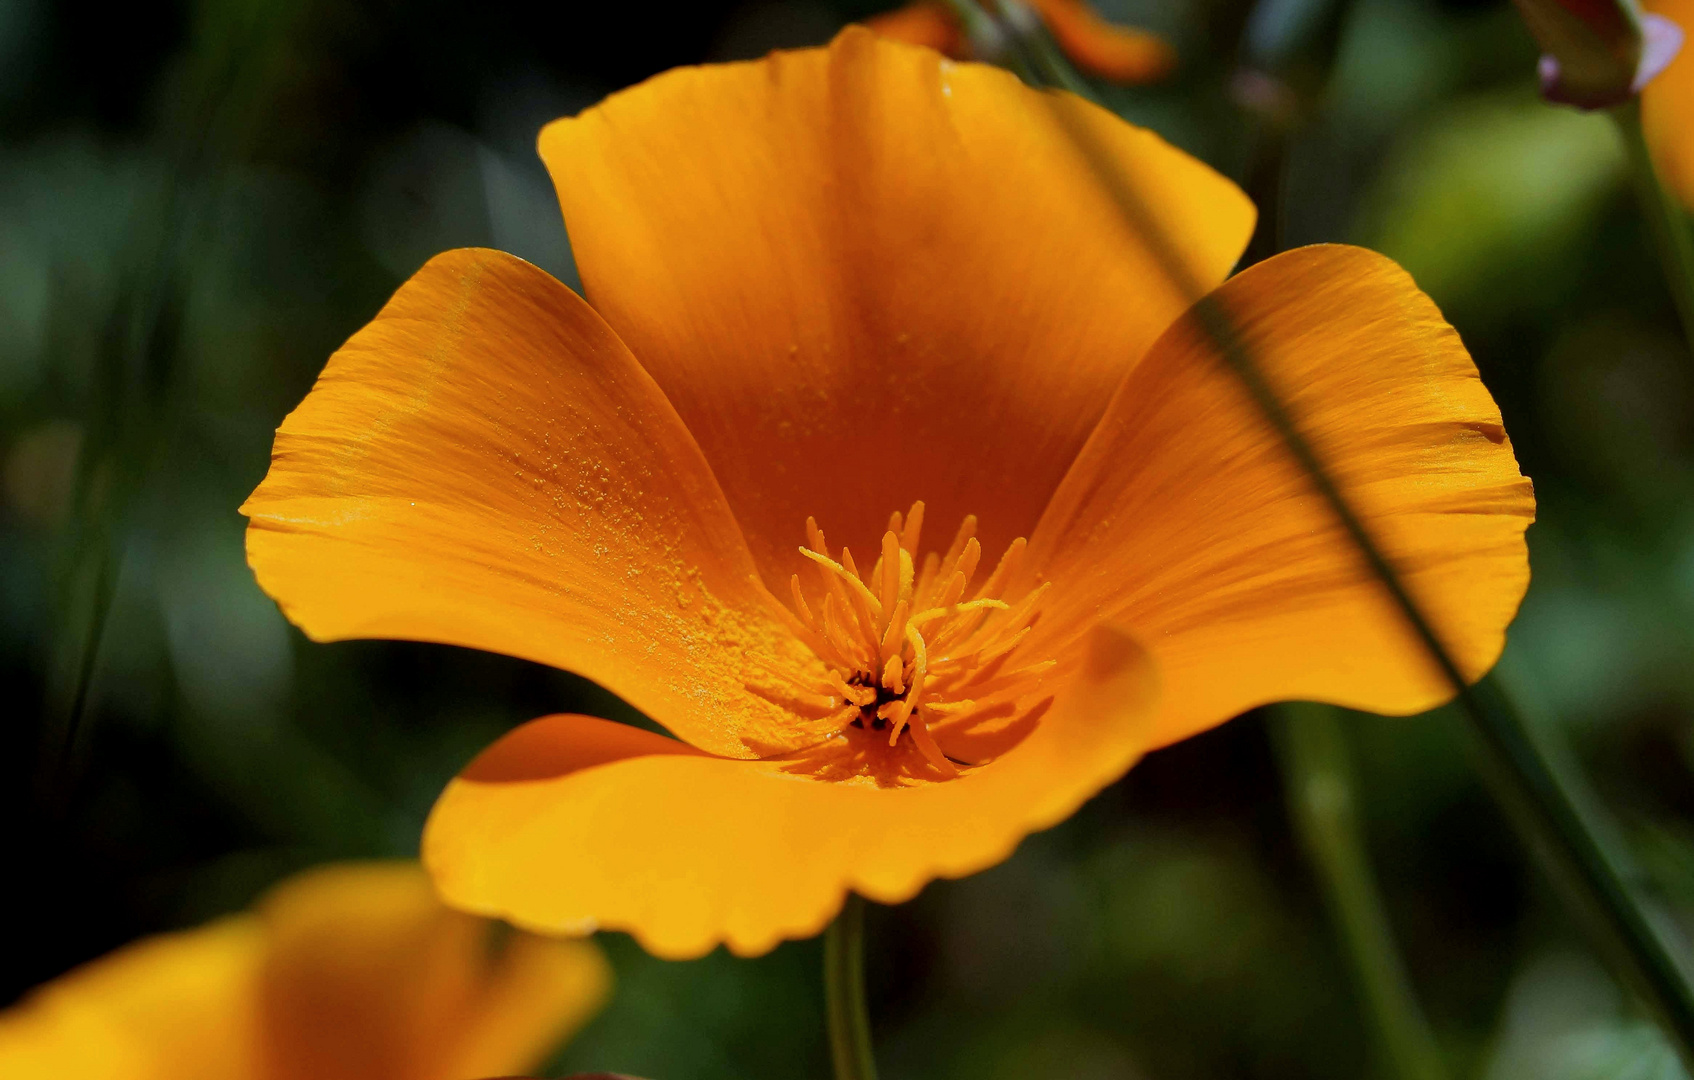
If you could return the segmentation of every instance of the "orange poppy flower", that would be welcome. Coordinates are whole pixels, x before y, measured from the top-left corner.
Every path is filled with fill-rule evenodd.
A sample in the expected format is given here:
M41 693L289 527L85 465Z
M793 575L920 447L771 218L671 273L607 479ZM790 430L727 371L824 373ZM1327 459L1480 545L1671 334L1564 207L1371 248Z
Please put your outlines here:
M1645 0L1643 5L1648 12L1670 19L1684 34L1680 49L1665 68L1646 84L1641 93L1642 123L1645 137L1661 180L1687 208L1694 210L1694 0Z
M1106 21L1084 0L1029 0L1032 7L1065 55L1082 71L1115 83L1136 84L1158 81L1169 75L1177 63L1174 49L1158 35ZM864 20L867 27L884 37L934 49L957 60L973 59L970 42L958 15L949 4L938 0L922 0Z
M141 940L49 983L0 1016L0 1074L11 1080L385 1080L451 1080L511 1073L529 1067L597 1010L609 990L609 967L591 942L546 940L516 933L491 953L486 922L441 907L420 867L409 863L340 864L303 873L273 890L252 912L221 919L201 928Z
M847 29L829 47L666 73L541 134L591 305L538 269L497 251L459 250L434 258L331 360L315 389L279 429L271 471L247 504L249 558L262 585L312 638L403 637L499 651L584 673L641 709L678 738L580 716L543 717L497 742L448 787L426 827L424 859L448 903L549 931L630 930L655 954L689 957L722 942L747 955L822 929L850 889L888 903L1005 858L1026 833L1058 822L1152 747L1179 740L1262 702L1305 697L1397 714L1424 710L1451 696L1345 538L1207 344L1152 248L1129 227L1052 116L1064 109L1115 158L1188 267L1227 307L1472 676L1492 666L1529 577L1522 535L1534 509L1494 405L1457 337L1404 273L1378 254L1338 245L1292 251L1224 281L1252 231L1254 208L1232 183L1156 137L1072 96L1031 91L1009 74Z

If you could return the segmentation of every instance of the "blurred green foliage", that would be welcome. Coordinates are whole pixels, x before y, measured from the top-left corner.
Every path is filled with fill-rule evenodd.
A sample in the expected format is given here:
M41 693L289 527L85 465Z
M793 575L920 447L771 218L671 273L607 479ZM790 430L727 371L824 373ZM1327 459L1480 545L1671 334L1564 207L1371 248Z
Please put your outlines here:
M286 871L340 855L413 853L423 816L446 778L499 732L542 712L576 710L635 721L627 707L582 679L504 658L398 642L312 646L285 622L245 570L238 505L264 472L273 427L304 394L324 360L428 254L482 243L511 250L575 283L567 239L531 144L539 125L668 66L823 41L869 4L799 0L672 6L201 3L137 7L84 0L0 0L0 663L11 695L0 787L14 835L5 891L5 999L133 937L237 908ZM1503 666L1514 687L1574 749L1675 920L1694 907L1694 372L1623 182L1619 147L1604 120L1546 108L1532 97L1534 47L1499 0L1354 0L1324 105L1292 146L1286 206L1290 240L1365 242L1401 260L1455 321L1499 401L1542 510L1530 537L1535 578ZM1066 824L1028 841L1008 864L871 915L870 1001L886 1076L1255 1079L1384 1076L1348 965L1289 821L1264 721L1253 715L1155 755ZM1475 781L1456 720L1442 712L1415 719L1349 718L1362 826L1411 978L1455 1076L1502 1080L1676 1077L1675 1059L1589 957ZM818 944L788 944L764 959L663 963L606 934L620 982L615 1002L554 1063L664 1077L823 1076ZM1185 67L1170 86L1107 92L1107 102L1233 174L1245 168L1247 132L1226 91L1247 9L1240 0L1101 0L1107 14L1157 27L1180 45Z

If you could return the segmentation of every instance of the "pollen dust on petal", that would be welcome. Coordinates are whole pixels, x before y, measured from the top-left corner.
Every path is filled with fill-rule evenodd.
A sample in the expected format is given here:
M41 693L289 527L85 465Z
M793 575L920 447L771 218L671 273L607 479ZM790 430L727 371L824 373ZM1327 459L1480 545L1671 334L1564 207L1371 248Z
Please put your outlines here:
M736 710L735 738L758 757L789 751L808 740L792 727L791 718L810 703L807 699L750 683L747 665L819 676L824 667L780 622L772 620L767 612L749 612L722 601L707 586L697 568L681 568L674 580L675 602L679 616L673 634L695 666L688 679L679 679L670 690L692 701L700 709L716 712L723 720L731 719L725 696L732 691L755 690L751 701L760 707L750 710L744 697Z

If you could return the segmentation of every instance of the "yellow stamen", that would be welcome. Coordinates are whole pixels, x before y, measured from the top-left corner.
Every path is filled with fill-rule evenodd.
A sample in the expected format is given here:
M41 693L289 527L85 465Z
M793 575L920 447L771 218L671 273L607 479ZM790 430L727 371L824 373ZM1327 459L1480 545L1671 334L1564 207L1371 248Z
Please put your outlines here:
M953 564L954 576L961 576L967 581L973 577L979 565L981 554L981 545L973 536L967 542L963 550Z
M801 722L806 733L852 729L886 731L886 745L897 748L908 731L911 745L934 772L948 778L960 772L941 747L947 732L967 727L991 710L1000 715L1036 689L1056 662L1048 660L1010 662L1020 651L1038 614L1046 585L1009 601L1003 594L1017 574L1027 544L1021 538L1009 545L985 583L971 593L983 557L975 516L966 516L945 553L928 552L915 572L925 510L920 500L905 513L891 514L874 564L865 573L845 547L836 561L815 518L806 519L807 545L799 551L818 568L822 599L808 599L798 574L790 578L794 624L829 672L821 682L816 676L783 679L806 705L829 710L822 719Z
M924 721L915 719L910 727L914 742L929 763L939 771L949 776L957 776L960 770L944 755Z
M874 638L877 632L879 621L882 611L879 603L870 592L851 563L851 552L843 547L843 569L847 571L849 576L844 576L842 580L848 584L848 596L861 631Z
M966 515L963 519L954 539L942 561L949 564L956 562L968 542L974 539L978 521L975 515Z
M880 576L880 599L884 609L892 609L897 601L899 590L899 577L898 573L901 551L896 533L892 529L884 533L878 569Z
M928 595L942 563L942 557L937 553L932 551L925 555L920 571L917 576L914 588L915 595L922 597Z
M849 685L837 678L838 695L844 700L860 708L873 704L876 700L877 692L874 687Z
M907 516L905 527L900 532L900 544L903 550L909 553L916 552L920 541L922 528L924 521L925 505L921 500L914 503Z
M844 603L851 604L846 594L850 591L853 596L862 598L869 609L880 616L881 602L873 595L856 573L850 572L845 566L816 551L800 548L801 554L812 560L821 567L827 587L844 594L840 597ZM844 554L850 559L850 553L844 549Z
M896 605L880 642L879 655L884 660L896 656L904 641L905 631L908 620L908 602L902 599Z
M995 595L1004 590L1009 579L1015 570L1027 545L1026 539L1019 537L1010 544L988 580L978 594L978 598Z
M842 618L839 612L840 606L835 595L831 594L824 599L824 616L825 638L835 650L839 658L847 660L857 666L860 661L855 649L855 636L847 631L842 624Z
M791 590L795 613L798 615L803 624L815 629L816 623L803 595L798 574L793 574L791 578Z
M895 694L905 694L904 671L904 663L899 656L890 656L883 668L879 684Z

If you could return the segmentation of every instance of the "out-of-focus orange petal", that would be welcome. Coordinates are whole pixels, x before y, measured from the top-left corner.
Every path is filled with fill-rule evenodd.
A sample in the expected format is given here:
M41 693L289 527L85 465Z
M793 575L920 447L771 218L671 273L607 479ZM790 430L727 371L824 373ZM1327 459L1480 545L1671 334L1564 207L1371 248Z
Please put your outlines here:
M345 864L308 872L282 884L265 899L258 913L226 918L194 931L163 935L136 943L48 984L0 1016L0 1075L10 1080L446 1080L514 1072L532 1066L598 1008L609 989L609 967L593 944L513 934L493 950L487 922L443 908L416 863Z
M890 511L925 499L931 520L948 523L977 512L983 548L993 552L1030 530L1120 378L1187 304L1134 230L1129 228L1053 113L1065 109L1109 150L1200 281L1221 282L1252 232L1253 206L1232 183L1157 137L1073 96L1034 91L996 67L961 63L849 26L828 48L776 53L763 61L673 70L543 130L539 149L556 183L588 296L667 393L710 461L769 583L785 589L808 514L856 550L874 550Z
M264 956L264 935L256 918L238 915L195 930L149 938L94 961L41 988L0 1016L0 1077L17 1080L262 1080L256 1036L256 976Z
M1033 4L1056 41L1071 61L1086 72L1117 83L1146 83L1165 78L1175 69L1177 56L1174 49L1163 38L1147 31L1115 24L1104 19L1084 0L1033 0Z
M478 1006L473 1012L462 1042L444 1073L444 1079L495 1075L521 1068L532 1068L598 1012L611 990L612 970L598 949L587 941L546 939L518 932L506 944Z
M705 749L749 757L748 739L768 749L788 734L782 709L745 688L749 655L803 665L809 655L771 615L740 531L699 450L661 392L587 303L543 272L503 252L461 249L434 258L331 360L311 393L279 429L270 473L248 501L248 556L260 583L313 639L398 638L458 644L532 659L588 675Z
M1642 122L1645 136L1662 180L1690 210L1694 210L1694 0L1643 0L1644 9L1670 19L1682 29L1684 36L1682 48L1669 65L1648 83L1641 93Z
M1155 742L1173 742L1263 702L1309 698L1388 713L1412 713L1445 701L1452 693L1329 512L1191 317L1174 326L1124 382L1032 538L1032 565L1053 581L1052 598L1031 653L1052 652L1064 634L1106 616L1133 630L1156 654L1166 690ZM1529 577L1523 534L1535 509L1530 483L1520 475L1496 407L1456 333L1402 270L1381 255L1342 245L1288 251L1242 273L1213 293L1238 322L1258 362L1311 438L1469 676L1478 676L1495 662Z
M627 758L542 779L523 766L508 774L489 756L501 754L500 743L449 786L433 810L424 838L424 861L448 903L547 932L579 932L598 927L629 930L657 956L697 956L721 942L743 956L763 953L782 939L814 935L838 912L847 888L888 903L906 900L931 878L963 876L1004 859L1025 834L1060 821L1139 758L1157 697L1156 677L1144 651L1118 632L1097 629L1032 735L1002 757L955 780L880 788L866 777L835 783L788 771L782 761L749 762L663 751L661 738L632 747ZM564 746L602 741L609 722L579 715L538 719L509 737Z
M269 1080L456 1080L465 1076L509 1074L531 1067L602 1004L610 981L606 963L592 944L516 936L493 953L486 922L442 907L420 867L412 863L334 865L293 879L269 895L261 911L270 945L262 983Z
M902 7L867 18L862 23L877 35L893 40L933 49L955 59L964 59L968 54L968 46L959 19L946 4L929 0L919 0Z

